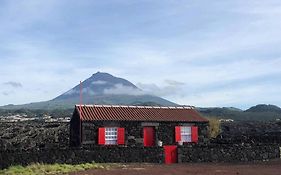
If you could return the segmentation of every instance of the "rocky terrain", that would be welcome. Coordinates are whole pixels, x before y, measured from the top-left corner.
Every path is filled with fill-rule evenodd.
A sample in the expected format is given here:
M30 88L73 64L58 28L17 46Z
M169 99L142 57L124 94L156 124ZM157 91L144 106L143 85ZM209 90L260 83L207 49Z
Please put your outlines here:
M39 122L18 122L14 123L0 122L0 149L4 150L9 149L22 149L24 150L38 148L44 148L63 147L67 147L69 142L69 123L59 123L55 122L51 123Z
M69 143L69 123L61 122L40 122L31 121L27 122L0 122L0 149L4 150L9 149L24 149L45 148L68 147ZM262 122L253 121L249 122L223 122L221 125L221 132L216 139L211 140L212 143L221 144L267 144L281 143L281 122Z
M69 148L69 123L61 122L25 121L27 122L0 122L0 169L8 167L12 165L26 165L34 162L49 163L68 163L73 164L91 162L147 162L159 163L164 162L163 147L95 147ZM265 161L277 158L280 158L281 132L281 122L223 122L221 126L221 132L217 138L210 140L210 143L190 144L178 147L178 162L236 162L259 161Z
M217 138L213 140L214 143L225 144L268 144L281 143L281 122L272 122L252 121L241 121L237 122L223 122L221 125L221 132L217 137Z

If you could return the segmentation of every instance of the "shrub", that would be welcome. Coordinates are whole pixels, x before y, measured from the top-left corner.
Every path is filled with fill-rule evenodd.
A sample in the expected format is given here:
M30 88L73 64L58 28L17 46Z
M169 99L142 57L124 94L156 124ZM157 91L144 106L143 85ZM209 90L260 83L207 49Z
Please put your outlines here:
M219 135L220 131L220 127L221 123L216 117L210 117L208 118L209 122L209 126L208 131L210 139L211 138L215 138Z

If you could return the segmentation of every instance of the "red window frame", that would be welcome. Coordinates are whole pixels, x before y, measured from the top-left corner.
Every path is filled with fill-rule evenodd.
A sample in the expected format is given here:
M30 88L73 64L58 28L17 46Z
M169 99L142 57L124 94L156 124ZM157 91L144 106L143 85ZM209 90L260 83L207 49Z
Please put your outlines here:
M117 127L102 127L98 129L98 144L101 145L109 145L107 146L114 145L124 145L125 143L125 128ZM105 134L106 128L117 128L117 140L116 144L106 144L106 136Z
M125 128L117 128L117 144L120 145L124 145L125 143Z
M198 126L193 125L189 127L191 127L191 142L185 142L186 143L192 143L192 142L194 143L198 143ZM176 142L180 142L181 140L181 127L185 127L183 126L176 126L175 129L175 140Z
M101 145L105 145L105 128L98 128L98 144Z

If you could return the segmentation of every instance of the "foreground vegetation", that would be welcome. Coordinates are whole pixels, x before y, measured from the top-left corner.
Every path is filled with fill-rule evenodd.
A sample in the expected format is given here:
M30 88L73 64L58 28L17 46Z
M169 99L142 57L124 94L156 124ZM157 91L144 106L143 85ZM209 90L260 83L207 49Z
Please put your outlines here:
M0 174L7 175L47 175L66 174L72 172L88 170L89 169L108 169L110 165L108 164L87 163L75 165L65 164L43 164L35 163L37 164L32 164L24 167L19 165L17 166L12 166L6 169L2 170L0 170Z

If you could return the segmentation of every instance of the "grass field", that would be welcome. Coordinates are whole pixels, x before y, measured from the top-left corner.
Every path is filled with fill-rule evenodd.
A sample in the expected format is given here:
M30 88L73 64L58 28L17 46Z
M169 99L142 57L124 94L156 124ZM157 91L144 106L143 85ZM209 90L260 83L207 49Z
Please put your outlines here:
M111 166L108 164L87 163L74 165L66 164L43 164L35 163L37 164L32 164L27 166L23 166L17 165L19 166L12 166L6 169L2 170L0 170L0 174L7 175L47 175L66 174L72 172L88 170L89 169L107 169Z

